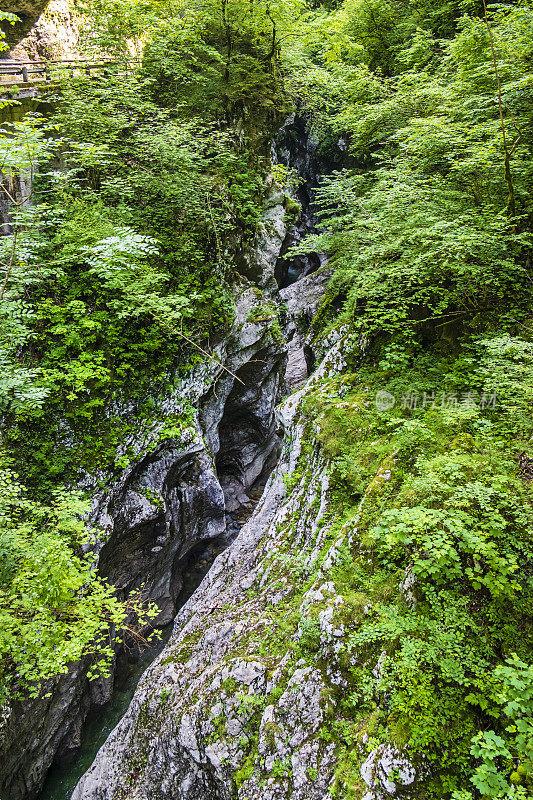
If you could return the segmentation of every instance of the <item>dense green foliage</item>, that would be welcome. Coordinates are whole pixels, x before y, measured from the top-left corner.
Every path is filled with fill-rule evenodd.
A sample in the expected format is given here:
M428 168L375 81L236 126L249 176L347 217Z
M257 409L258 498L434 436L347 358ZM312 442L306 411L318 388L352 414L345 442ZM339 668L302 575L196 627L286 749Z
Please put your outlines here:
M80 97L57 115L58 128L70 131L69 140L38 139L39 154L52 158L60 151L66 171L50 170L40 175L35 194L45 199L22 218L16 241L16 254L4 298L6 337L17 354L24 347L23 362L35 364L34 378L27 388L19 356L13 381L22 381L29 399L17 392L14 406L6 386L4 410L24 412L10 427L9 438L18 447L27 440L40 441L40 430L54 453L51 465L46 443L32 456L36 469L60 474L59 441L50 441L50 424L55 406L58 413L56 424L61 427L66 414L70 425L89 435L87 444L79 437L80 451L66 453L63 468L104 466L111 459L120 440L119 420L102 419L101 410L113 396L146 399L147 385L153 395L167 384L176 368L187 368L191 357L188 341L201 330L216 335L225 329L230 312L228 295L224 290L225 273L231 266L217 243L232 235L243 239L256 217L258 185L247 175L245 158L233 153L225 137L192 123L181 123L148 102L138 101L143 87L133 81L129 88L80 87ZM225 183L228 174L243 175L242 210L232 216L234 200ZM31 123L26 120L17 127L27 142ZM44 420L39 398L47 398ZM5 239L8 257L14 240ZM22 301L31 285L31 302Z
M279 11L251 7L250 25L241 31L243 6L224 6L222 21L216 4L209 15L204 11L184 20L182 14L144 17L147 8L104 9L105 31L98 13L93 15L92 40L110 35L121 50L113 25L147 24L144 63L95 79L82 78L53 88L54 117L46 119L30 114L0 130L0 160L11 185L12 232L2 238L2 274L0 280L0 407L3 418L2 448L18 474L2 501L6 530L3 540L6 562L14 565L0 579L6 621L0 656L6 692L15 673L21 687L64 670L70 661L91 650L97 664L111 652L100 640L104 631L140 610L119 604L92 568L92 560L80 550L82 506L74 499L62 499L62 520L71 508L70 539L55 516L56 500L82 481L94 487L119 473L133 457L124 444L146 422L164 421L163 430L174 431L179 421L158 410L158 403L227 330L232 319L232 285L236 255L255 235L270 161L266 142L281 112L282 100L276 74L279 61L277 30ZM166 79L180 61L189 72L181 81L198 80L196 89L181 97L180 80L174 85ZM226 36L224 68L216 47L222 22ZM42 574L35 571L31 553L42 551ZM33 177L30 204L23 192L28 176ZM22 607L40 597L35 615ZM25 513L12 512L13 498L19 498ZM29 644L27 639L42 627L42 636ZM38 594L49 580L51 594Z
M530 419L514 417L517 383L507 402L503 391L495 408L495 391L518 372L531 376L531 351L509 337L499 342L493 361L487 353L488 341L479 344L471 363L482 365L468 373L461 358L440 358L434 353L423 355L400 372L383 360L322 386L308 402L307 413L318 422L323 448L332 460L334 485L340 517L349 538L335 583L345 602L344 619L351 630L349 651L357 654L358 666L347 669L354 693L342 701L345 716L357 729L372 730L368 749L387 741L405 751L426 777L416 791L425 797L446 797L458 788L468 793L472 771L471 755L481 756L478 730L514 752L504 760L494 758L499 790L486 796L507 797L501 787L519 767L530 770L529 741L532 709L528 700L521 710L527 735L521 743L499 706L504 692L499 665L508 658L530 659L533 629L531 617L533 544L531 540L532 515L528 485L517 472L517 456L508 438L530 428ZM360 762L351 766L348 752L338 780L356 784ZM383 391L398 401L391 410L379 410L374 401ZM368 665L380 661L380 672L369 673Z
M49 505L36 503L28 498L12 470L4 467L0 472L0 701L37 696L41 693L41 682L66 671L68 665L86 655L88 676L105 674L114 656L114 643L124 636L139 635L142 624L158 612L145 606L140 597L130 597L127 604L119 602L113 589L94 572L93 558L84 551L94 536L83 523L82 516L89 508L76 492L65 493L58 490Z
M315 29L299 49L295 81L324 149L340 135L348 138L353 165L324 181L319 197L325 232L303 245L328 251L335 271L314 327L318 341L329 329L343 326L352 374L321 389L307 410L320 426L322 443L333 464L339 511L352 533L337 587L350 607L350 650L364 666L350 670L355 692L343 706L346 719L373 732L367 749L388 741L405 752L423 776L415 792L423 798L530 797L533 791L531 671L532 633L531 605L533 550L528 456L532 434L531 251L533 44L533 10L528 3L499 4L486 13L476 4L348 2L326 16L318 14ZM340 761L338 791L359 798L359 761L348 748ZM390 470L390 481L374 482L379 471ZM368 666L381 658L379 671L369 675Z

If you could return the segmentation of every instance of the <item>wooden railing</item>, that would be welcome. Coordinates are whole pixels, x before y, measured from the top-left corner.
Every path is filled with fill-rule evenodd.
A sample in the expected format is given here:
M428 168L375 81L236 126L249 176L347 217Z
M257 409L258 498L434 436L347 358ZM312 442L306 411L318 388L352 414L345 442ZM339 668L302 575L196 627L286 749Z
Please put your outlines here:
M5 86L32 83L44 81L50 81L55 77L64 77L65 73L71 77L83 74L89 75L93 72L105 72L113 66L117 66L119 62L108 60L97 61L86 59L77 59L30 61L0 60L0 87Z

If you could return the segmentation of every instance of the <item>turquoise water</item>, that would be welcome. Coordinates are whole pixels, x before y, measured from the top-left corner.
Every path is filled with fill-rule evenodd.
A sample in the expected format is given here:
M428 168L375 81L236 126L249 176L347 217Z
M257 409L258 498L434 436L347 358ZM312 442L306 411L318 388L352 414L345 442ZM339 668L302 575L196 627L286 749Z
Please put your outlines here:
M77 783L93 762L98 751L110 733L125 713L133 696L138 683L143 673L164 647L170 636L173 625L172 622L162 630L158 642L151 647L145 649L134 663L128 663L122 658L117 666L113 695L108 705L90 713L83 728L81 749L72 761L52 766L37 800L69 800ZM242 525L250 516L263 491L264 485L261 481L249 494L252 499L246 507L242 507L235 515L227 515L227 535L205 542L200 542L189 555L183 566L183 587L177 603L177 609L181 607L197 588L208 571L216 556L225 549L238 533Z
M161 651L170 636L172 625L168 625L161 633L161 637L157 643L143 651L136 663L128 663L120 667L120 677L116 680L111 701L104 707L90 713L87 718L83 731L82 746L78 755L70 763L54 765L49 772L38 800L69 800L78 781L94 760L97 752L113 729L118 723L126 711L141 677L148 666Z

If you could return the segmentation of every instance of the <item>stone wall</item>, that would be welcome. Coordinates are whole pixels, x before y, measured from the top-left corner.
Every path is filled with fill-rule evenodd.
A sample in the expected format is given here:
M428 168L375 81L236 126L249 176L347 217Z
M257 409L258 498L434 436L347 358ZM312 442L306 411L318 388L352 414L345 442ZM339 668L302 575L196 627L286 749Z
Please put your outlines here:
M11 58L17 60L60 59L80 58L78 20L69 0L40 0L36 2L21 0L1 0L0 5L1 10L17 14L21 21L14 25L3 24L10 50L2 54L2 58Z

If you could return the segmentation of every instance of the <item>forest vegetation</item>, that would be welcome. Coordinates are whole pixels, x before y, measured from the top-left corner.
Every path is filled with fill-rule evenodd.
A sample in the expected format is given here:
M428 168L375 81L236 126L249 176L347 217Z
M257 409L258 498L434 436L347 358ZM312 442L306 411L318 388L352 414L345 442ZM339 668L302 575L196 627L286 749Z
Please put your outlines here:
M2 125L0 157L4 174L33 176L32 202L13 209L13 230L1 239L0 296L0 403L2 418L0 461L0 694L3 702L33 691L84 654L93 654L94 672L104 670L112 652L108 631L152 614L139 597L123 603L93 568L89 532L82 521L90 498L85 486L106 485L133 457L123 445L138 419L160 415L158 399L220 342L230 325L239 250L254 238L269 173L290 185L291 177L271 163L270 140L291 112L302 116L323 155L343 140L348 152L344 167L323 180L316 200L322 231L302 241L298 252L326 252L334 271L312 329L317 344L339 327L346 333L348 370L309 396L305 408L331 464L338 526L350 521L380 465L390 464L393 477L364 508L361 539L345 550L335 580L349 610L350 639L346 654L365 653L350 669L353 691L337 701L330 737L338 743L338 797L359 798L352 744L364 724L372 746L386 741L405 751L425 776L417 790L421 798L533 798L532 530L533 424L533 5L527 0L487 4L480 0L205 0L201 4L146 0L83 0L87 52L106 52L118 62L111 75L62 82L51 89L53 112ZM383 669L376 675L363 666L384 653ZM413 580L410 594L397 589L405 571ZM116 410L126 401L131 410L127 418Z

